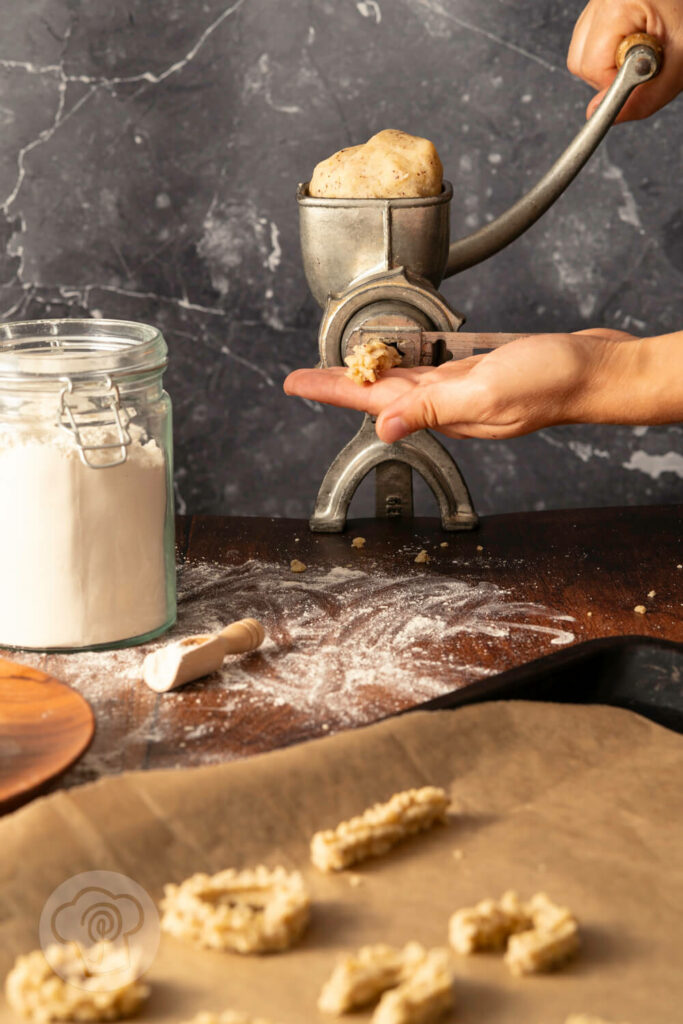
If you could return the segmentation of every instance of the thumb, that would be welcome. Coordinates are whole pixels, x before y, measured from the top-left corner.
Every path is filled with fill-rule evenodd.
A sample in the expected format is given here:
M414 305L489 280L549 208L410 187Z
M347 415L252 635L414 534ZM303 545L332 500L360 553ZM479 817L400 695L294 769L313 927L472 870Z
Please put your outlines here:
M376 422L376 432L379 438L386 443L393 443L413 432L425 428L436 429L454 420L452 394L449 401L449 388L443 384L435 384L416 387L383 410Z

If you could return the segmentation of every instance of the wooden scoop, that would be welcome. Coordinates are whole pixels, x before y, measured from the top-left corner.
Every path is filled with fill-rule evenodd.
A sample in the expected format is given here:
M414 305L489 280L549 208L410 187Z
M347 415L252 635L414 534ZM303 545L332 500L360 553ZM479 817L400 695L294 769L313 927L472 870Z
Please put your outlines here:
M230 624L216 634L192 636L164 647L146 656L143 665L143 679L150 688L157 692L166 692L181 686L186 683L211 674L220 668L227 654L246 653L258 648L264 640L265 633L260 623L253 619L245 619Z

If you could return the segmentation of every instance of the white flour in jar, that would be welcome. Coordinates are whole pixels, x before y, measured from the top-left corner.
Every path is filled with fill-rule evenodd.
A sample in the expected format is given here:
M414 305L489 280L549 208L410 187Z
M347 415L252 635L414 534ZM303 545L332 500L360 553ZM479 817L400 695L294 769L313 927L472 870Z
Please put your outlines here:
M84 465L70 437L27 433L0 433L0 645L30 648L83 647L129 639L158 629L167 621L167 605L164 539L166 504L166 471L164 454L154 440L144 441L141 431L131 426L132 443L128 446L125 464L96 469ZM89 460L111 461L118 451L88 452Z

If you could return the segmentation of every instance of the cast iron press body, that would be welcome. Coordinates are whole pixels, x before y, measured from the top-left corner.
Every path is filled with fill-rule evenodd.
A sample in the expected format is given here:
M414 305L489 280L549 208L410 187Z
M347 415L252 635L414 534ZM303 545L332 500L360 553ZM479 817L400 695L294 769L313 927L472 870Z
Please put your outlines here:
M653 78L661 67L661 48L655 39L638 35L623 41L618 52L621 68L600 106L558 160L528 193L489 225L449 245L451 184L445 181L440 195L434 197L391 199L332 199L311 197L305 182L297 190L303 263L310 290L324 311L319 331L319 350L322 367L343 366L346 353L359 343L375 338L395 346L402 355L402 366L434 365L496 347L521 335L483 335L458 333L465 319L437 291L442 280L483 261L521 235L555 202L593 153L635 87ZM436 495L444 530L474 529L478 521L465 481L447 449L425 429L393 444L378 440L372 417L366 416L358 433L335 458L324 477L309 524L315 532L342 532L350 502L363 477L376 469L376 517L413 516L412 470L418 471Z

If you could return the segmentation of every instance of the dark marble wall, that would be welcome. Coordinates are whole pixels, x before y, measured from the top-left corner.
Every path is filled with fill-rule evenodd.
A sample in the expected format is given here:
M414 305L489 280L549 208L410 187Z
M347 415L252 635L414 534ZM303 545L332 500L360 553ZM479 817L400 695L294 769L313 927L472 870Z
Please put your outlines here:
M167 384L175 402L177 503L182 510L307 516L320 479L335 452L356 429L359 416L284 398L280 383L288 369L315 362L319 312L307 290L300 263L294 191L318 160L385 127L398 127L433 139L455 188L453 235L467 233L503 210L546 169L579 127L590 91L566 72L564 57L581 0L108 0L2 0L0 53L0 311L3 319L91 315L155 321L164 331L172 352ZM683 204L681 187L682 99L651 120L614 129L573 187L528 235L492 260L447 282L443 292L474 329L540 331L609 325L648 335L683 327ZM509 442L453 443L480 511L678 500L683 492L682 430L671 428L568 427Z

